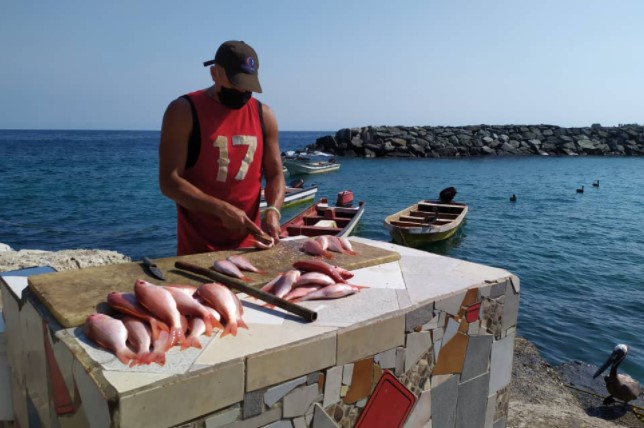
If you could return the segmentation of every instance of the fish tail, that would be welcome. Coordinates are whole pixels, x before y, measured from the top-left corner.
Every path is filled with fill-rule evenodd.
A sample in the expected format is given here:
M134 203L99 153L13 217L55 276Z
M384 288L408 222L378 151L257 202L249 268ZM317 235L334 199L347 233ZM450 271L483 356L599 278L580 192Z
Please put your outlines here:
M248 283L252 282L252 279L246 276L242 276L240 279L245 282Z
M221 337L223 337L229 334L231 334L234 336L238 335L237 334L237 323L233 321L227 323L221 335Z
M153 351L146 359L145 364L150 364L154 362L161 366L164 366L166 361L166 357L165 352L159 351Z
M168 342L166 350L167 350L176 344L182 345L185 340L186 340L182 327L176 327L171 330L170 335L170 339Z
M354 251L346 249L344 249L343 252L345 254L354 255L352 256L358 255L358 253Z
M136 359L136 354L128 348L126 348L116 353L117 358L118 358L123 364L128 365L131 361Z
M188 336L184 341L181 346L181 350L184 350L188 348L193 347L198 349L202 349L202 347L198 337L194 336Z
M213 325L212 321L213 317L209 314L208 315L203 318L203 319L205 326L205 334L206 336L210 336L212 335Z

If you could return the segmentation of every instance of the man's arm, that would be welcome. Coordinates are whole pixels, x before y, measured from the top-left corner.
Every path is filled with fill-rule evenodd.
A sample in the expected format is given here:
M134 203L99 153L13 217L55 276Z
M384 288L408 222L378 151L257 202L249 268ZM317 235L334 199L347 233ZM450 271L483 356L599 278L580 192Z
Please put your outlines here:
M159 182L162 193L187 209L209 213L220 218L226 229L233 231L261 232L261 229L250 220L243 211L224 201L206 194L198 188L183 178L187 156L188 143L193 124L191 108L187 100L179 98L170 103L164 115L161 132L159 151Z
M268 206L273 206L280 210L284 201L285 189L285 182L282 168L281 153L279 146L278 127L276 118L271 108L265 104L262 104L265 129L264 141L263 170L266 182L265 191L265 197ZM279 240L280 224L280 217L276 211L272 210L266 210L264 214L264 222L267 233L273 237L277 242Z

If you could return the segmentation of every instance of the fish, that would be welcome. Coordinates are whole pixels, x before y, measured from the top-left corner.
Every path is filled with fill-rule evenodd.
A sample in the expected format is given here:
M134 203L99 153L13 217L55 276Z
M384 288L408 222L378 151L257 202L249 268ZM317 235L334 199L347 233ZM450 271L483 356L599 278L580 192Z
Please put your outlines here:
M344 254L356 255L357 253L351 250L346 249L343 245L340 239L336 236L331 236L331 235L327 238L329 243L328 248L328 249L332 251Z
M182 350L184 347L183 343L185 338L182 324L181 315L177 307L177 304L170 292L163 287L155 285L144 280L139 279L135 281L135 294L140 303L153 314L165 322L170 326L170 338L168 348L176 344L182 345Z
M189 322L189 326L190 334L186 338L187 347L193 347L198 349L202 349L199 337L206 332L206 324L203 319L198 317L193 317Z
M225 327L220 337L223 337L229 334L236 336L238 327L249 329L242 318L243 312L243 307L236 294L231 291L228 287L218 283L207 283L201 285L198 289L198 295L202 298L212 307L220 313L225 322Z
M170 292L176 303L178 311L185 316L199 317L204 321L205 327L205 332L207 336L210 336L214 327L224 328L223 327L220 322L212 316L210 312L198 301L182 289L176 288L172 286L164 286L164 288Z
M233 255L229 256L226 260L230 261L235 265L241 270L258 273L265 273L258 269L247 259L243 255L237 254L239 255Z
M294 288L303 286L308 285L317 285L326 286L335 284L336 282L334 279L327 275L319 272L307 272L302 274L297 281L293 286Z
M327 235L322 235L312 238L319 243L323 250L327 250L329 246L329 240Z
M334 268L340 275L340 276L346 280L354 277L354 274L350 271L343 268L339 266L335 265Z
M317 284L309 284L305 285L296 287L298 288L293 288L283 299L291 301L304 296L312 292L320 289L324 287L324 286Z
M346 250L353 252L354 255L358 255L357 254L353 249L352 245L348 238L344 237L338 237L338 238L341 243L342 247Z
M319 242L314 239L307 239L302 246L301 250L311 255L316 256L322 256L328 259L333 259L334 256L329 251L325 250Z
M152 352L148 356L145 361L146 364L150 364L153 362L159 364L160 366L164 366L166 361L166 351L171 347L170 334L169 332L161 331L159 337L153 341Z
M128 332L127 341L132 346L134 351L136 354L136 358L130 362L130 367L137 365L146 360L150 352L151 340L152 342L150 327L144 322L137 318L130 316L126 316L121 319Z
M335 267L321 260L312 259L310 260L304 260L296 261L293 265L294 268L303 271L307 271L320 272L325 274L329 276L334 279L336 283L342 283L346 282L346 281L335 268Z
M272 289L277 282L283 277L283 274L279 274L263 286L260 290L268 293L272 293Z
M140 304L134 294L121 292L110 292L107 297L107 301L110 306L121 313L127 314L147 322L150 326L152 331L152 340L158 339L160 331L170 331L169 327L162 321L158 319L149 311Z
M314 291L299 298L293 300L295 303L307 300L330 299L334 299L344 297L349 295L354 294L359 291L359 288L355 288L354 286L347 284L336 284L324 287L323 287L316 291Z
M255 233L251 232L255 240L254 246L259 249L267 249L272 248L275 244L274 238L267 234L262 231L261 233Z
M132 350L127 347L126 343L128 335L128 331L122 321L111 317L107 315L98 313L94 313L89 315L86 320L85 327L85 332L87 336L102 347L115 353L117 357L122 363L127 365L130 361L134 360L138 357Z
M218 260L214 262L213 267L215 271L225 274L225 275L241 279L247 282L251 279L243 275L243 274L235 264L230 261L226 260Z
M276 296L281 298L290 292L293 286L298 280L300 278L301 272L295 269L293 269L286 272L282 277L282 279L275 284L272 289L272 293Z
M169 284L165 285L165 284L162 286L167 287L171 287L179 290L183 292L187 295L193 297L197 291L197 287L191 285L177 284Z

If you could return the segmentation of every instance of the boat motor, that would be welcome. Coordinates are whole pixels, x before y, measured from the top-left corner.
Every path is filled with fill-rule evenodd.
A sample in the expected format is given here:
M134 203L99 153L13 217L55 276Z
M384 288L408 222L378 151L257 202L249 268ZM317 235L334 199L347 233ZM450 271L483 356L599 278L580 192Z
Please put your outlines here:
M336 206L341 207L351 207L353 203L353 192L349 190L345 190L338 193L336 202Z

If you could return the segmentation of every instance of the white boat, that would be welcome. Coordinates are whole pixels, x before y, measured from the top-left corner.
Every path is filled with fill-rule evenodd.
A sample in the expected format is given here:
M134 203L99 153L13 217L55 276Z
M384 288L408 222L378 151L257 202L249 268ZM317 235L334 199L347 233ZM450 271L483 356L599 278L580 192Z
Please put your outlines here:
M283 163L287 168L291 175L298 174L314 174L325 173L339 170L341 165L333 159L329 161L315 161L305 157L296 157L292 158L288 157L283 160Z
M314 199L318 189L317 185L313 185L307 188L297 187L290 187L288 185L285 189L285 195L284 202L281 208L292 206L301 203L309 201ZM262 190L262 197L260 201L260 211L263 211L267 207L267 203L265 199Z

